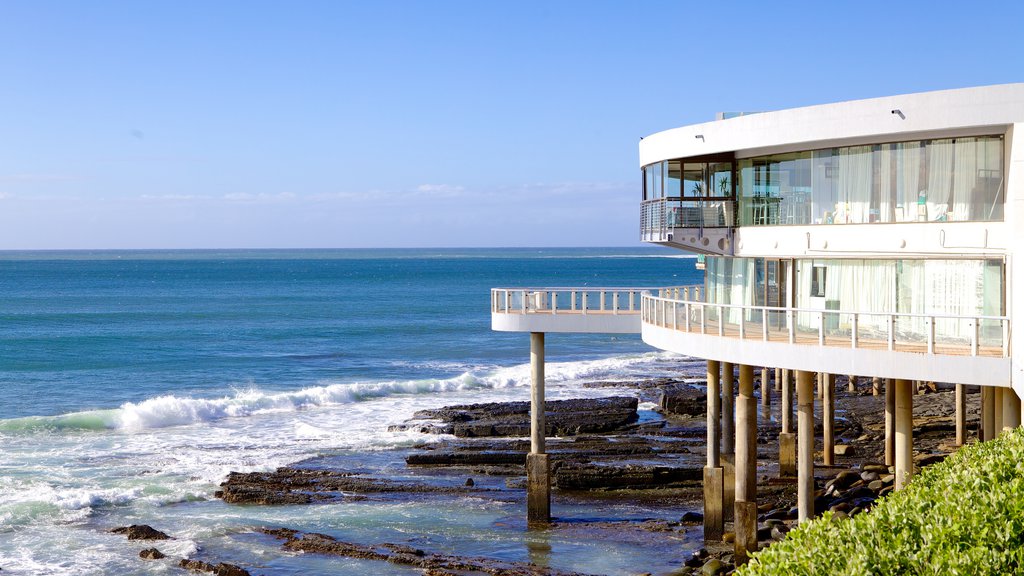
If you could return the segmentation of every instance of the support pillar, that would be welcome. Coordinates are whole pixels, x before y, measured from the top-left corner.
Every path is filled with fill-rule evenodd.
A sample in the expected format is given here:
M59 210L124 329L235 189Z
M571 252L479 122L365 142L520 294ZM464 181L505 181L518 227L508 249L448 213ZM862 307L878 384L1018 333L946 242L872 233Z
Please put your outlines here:
M531 335L531 450L527 457L527 516L528 524L545 524L550 522L550 467L549 458L545 450L545 333L534 331Z
M895 462L895 401L894 384L892 379L885 379L885 464L888 466L893 466Z
M707 459L704 471L704 540L709 541L721 541L724 531L723 501L724 483L724 474L721 466L719 438L720 434L720 405L720 367L718 361L707 360Z
M872 380L872 396L876 396L880 395L882 386L880 377L873 377Z
M1002 431L1013 430L1021 425L1021 402L1015 391L1011 388L1005 388L1002 394L1003 399L1002 410Z
M818 400L822 400L824 396L824 385L826 373L820 372L817 375L817 396Z
M896 434L895 443L895 489L899 490L909 482L914 473L912 432L913 428L912 408L913 404L913 382L909 380L897 379L895 383L895 402L896 406L895 413Z
M779 477L793 477L797 476L796 441L792 420L793 406L793 393L792 370L782 370L781 419L781 430L779 436Z
M814 516L814 466L813 462L814 450L814 387L815 373L806 371L797 371L798 421L798 496L797 501L799 522L803 522Z
M955 384L955 423L956 445L961 446L965 445L966 441L966 399L965 388L963 384Z
M987 441L995 438L995 406L994 389L990 386L981 386L981 432L980 437L982 441Z
M856 392L857 380L857 376L853 375L848 375L848 392L852 393Z
M735 372L735 364L728 362L722 362L721 387L721 416L722 428L721 451L721 464L724 474L723 507L723 516L726 521L733 519L735 496L735 419L734 400L735 388L734 384Z
M747 561L748 554L757 550L756 455L757 410L756 401L753 394L754 369L751 365L739 365L739 392L736 403L735 476L734 531L735 535L734 547L736 563L741 565Z
M771 403L771 397L770 392L771 388L770 383L770 368L764 367L761 371L761 384L760 388L761 394L761 404L765 407L769 407Z
M824 383L822 405L823 427L823 463L827 466L832 466L835 462L834 452L835 404L834 398L835 394L835 374L823 374Z
M782 391L782 383L784 371L780 368L775 368L775 389L778 393Z
M1003 416L1004 394L1004 389L1000 387L993 388L994 400L994 416L993 437L997 437L1002 433L1003 427Z

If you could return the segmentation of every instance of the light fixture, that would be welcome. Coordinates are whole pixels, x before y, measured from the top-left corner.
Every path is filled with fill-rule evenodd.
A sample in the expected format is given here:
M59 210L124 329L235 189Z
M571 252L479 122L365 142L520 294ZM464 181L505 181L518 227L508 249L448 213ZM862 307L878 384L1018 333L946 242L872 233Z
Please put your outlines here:
M699 140L704 141L704 136L701 134L699 134L694 137L697 139L701 139Z
M905 119L906 118L903 112L899 109L892 109L890 114L898 115L901 119Z

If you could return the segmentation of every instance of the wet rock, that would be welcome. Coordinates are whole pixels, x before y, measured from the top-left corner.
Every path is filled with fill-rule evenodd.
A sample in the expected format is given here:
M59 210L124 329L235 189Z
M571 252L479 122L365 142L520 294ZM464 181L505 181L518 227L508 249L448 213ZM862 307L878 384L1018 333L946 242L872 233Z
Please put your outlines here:
M855 450L853 446L843 444L839 444L834 446L834 454L837 456L852 456L855 454Z
M876 472L861 472L861 480L869 483L879 479L880 475Z
M467 478L466 482L463 484L468 487L473 487L475 484L474 480L471 478Z
M702 576L717 576L723 574L727 571L727 566L721 561L715 558L710 559L702 567L700 572Z
M197 560L182 559L179 563L179 567L192 571L213 573L216 576L251 576L248 571L236 565L225 563L218 563L217 565Z
M884 483L880 480L874 480L868 484L868 488L878 494L884 486Z
M147 525L131 525L131 526L115 528L110 532L118 534L125 534L129 540L166 540L171 538L168 535Z
M862 472L874 472L880 474L888 474L890 471L888 466L883 464L865 464L861 466Z
M530 435L530 402L504 402L452 406L431 410L418 411L414 415L414 420L440 420L441 424L426 422L409 422L388 429L401 431L413 429L428 433L452 434L458 437L525 436ZM545 427L547 436L571 436L581 434L608 432L625 429L638 420L637 408L638 400L633 397L608 397L593 399L577 399L550 401L545 402Z
M703 523L703 514L699 512L691 511L687 511L681 516L680 522L685 523Z
M674 385L664 387L658 397L658 404L661 411L667 414L694 416L701 416L706 414L706 393L692 386L682 383L678 383Z
M491 465L508 465L525 466L527 452L457 451L441 451L443 452L414 453L406 457L407 465L432 466L468 466Z
M471 490L465 486L441 486L363 477L351 473L327 470L313 470L283 467L273 472L242 473L232 472L221 486L222 490L215 492L215 496L229 503L258 504L302 504L316 502L351 500L354 493L455 493Z
M556 470L554 476L554 485L561 489L579 490L664 487L687 482L699 481L703 479L703 469L696 467L682 467L631 465L619 466L607 464L583 463L565 463Z
M788 526L784 525L773 526L771 530L771 536L773 539L780 540L785 537L789 530Z
M154 560L161 559L167 557L161 551L156 548L149 548L142 550L139 554L140 558L150 560Z

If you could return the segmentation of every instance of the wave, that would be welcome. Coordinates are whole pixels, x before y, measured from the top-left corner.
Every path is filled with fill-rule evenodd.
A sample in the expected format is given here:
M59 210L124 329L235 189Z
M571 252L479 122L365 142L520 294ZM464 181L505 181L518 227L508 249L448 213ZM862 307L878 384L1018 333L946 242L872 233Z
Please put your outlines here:
M324 384L293 391L271 392L255 389L238 390L233 395L209 399L166 395L150 398L138 403L127 402L117 409L87 411L54 416L34 416L0 421L0 432L28 432L40 430L77 430L88 431L121 430L130 432L206 423L231 418L242 418L266 413L296 411L354 403L400 395L434 394L477 389L496 389L529 386L529 364L522 364L517 366L471 370L452 378ZM631 372L656 365L667 360L678 361L679 357L665 351L592 360L547 364L545 381L548 386L600 378L628 379Z

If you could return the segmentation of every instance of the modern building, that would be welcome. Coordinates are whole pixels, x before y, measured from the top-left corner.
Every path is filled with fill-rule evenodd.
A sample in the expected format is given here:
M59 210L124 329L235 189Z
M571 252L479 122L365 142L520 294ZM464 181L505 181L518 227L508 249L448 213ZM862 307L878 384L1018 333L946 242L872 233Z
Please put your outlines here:
M640 232L642 240L705 255L705 280L703 286L666 288L623 299L629 290L610 289L602 293L600 306L581 302L576 290L529 289L494 291L493 328L517 331L600 331L599 321L578 318L638 316L633 326L651 346L708 360L709 430L706 507L711 512L723 481L719 449L736 452L736 523L756 518L753 465L754 366L795 372L801 421L797 435L801 518L813 507L813 382L818 374L849 374L886 381L893 424L890 437L898 487L913 473L910 407L912 381L956 382L962 411L962 384L983 386L983 439L1006 426L1019 426L1024 385L1024 342L1012 339L1013 332L1024 333L1024 314L1013 315L1014 285L1024 287L1024 261L1014 266L1014 257L1024 258L1024 83L886 97L743 115L659 132L640 140L642 187ZM788 461L792 447L790 406L784 406L780 458ZM738 367L739 387L733 430L733 367ZM831 459L830 416L825 416L826 463ZM718 398L720 384L725 437L720 439Z

